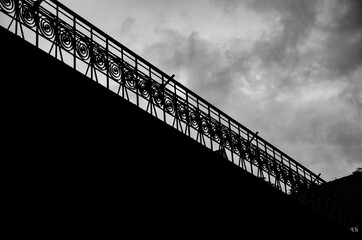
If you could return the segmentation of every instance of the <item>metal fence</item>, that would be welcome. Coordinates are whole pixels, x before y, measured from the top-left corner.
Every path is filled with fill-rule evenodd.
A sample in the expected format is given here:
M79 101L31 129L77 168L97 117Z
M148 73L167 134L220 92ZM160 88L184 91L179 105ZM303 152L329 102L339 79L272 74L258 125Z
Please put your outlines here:
M109 36L62 4L54 0L37 1L25 0L0 0L0 11L4 14L1 18L1 25L26 40L111 90L161 120L214 151L222 149L228 159L250 173L264 180L283 192L294 196L318 210L329 214L332 210L338 214L333 217L346 225L345 209L339 210L343 204L338 201L334 192L324 190L322 195L319 186L325 184L325 181L255 133L239 123L175 80L173 76L168 75Z

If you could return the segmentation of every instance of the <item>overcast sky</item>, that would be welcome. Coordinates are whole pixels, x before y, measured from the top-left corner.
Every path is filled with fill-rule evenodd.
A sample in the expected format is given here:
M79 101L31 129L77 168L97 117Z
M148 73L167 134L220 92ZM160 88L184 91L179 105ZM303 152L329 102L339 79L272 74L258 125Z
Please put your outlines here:
M175 74L175 79L203 97L253 131L259 131L259 135L266 139L314 172L328 180L350 173L362 164L362 0L183 0L59 0L63 3L104 31L170 75Z

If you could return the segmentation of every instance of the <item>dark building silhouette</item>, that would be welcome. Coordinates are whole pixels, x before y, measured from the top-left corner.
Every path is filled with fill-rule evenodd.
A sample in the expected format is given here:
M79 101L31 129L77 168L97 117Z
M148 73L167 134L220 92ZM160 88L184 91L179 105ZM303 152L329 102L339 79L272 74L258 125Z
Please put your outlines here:
M362 169L360 168L359 168L351 174L344 176L340 178L337 178L329 182L328 185L332 185L334 187L339 191L358 204L360 209L362 209Z
M165 237L169 238L186 237L258 238L267 237L282 239L306 237L342 239L352 238L357 236L324 215L249 173L230 161L223 150L213 151L204 146L46 53L5 29L0 28L2 50L1 55L2 82L1 93L3 160L8 165L5 169L7 178L5 185L8 190L6 196L13 212L9 216L9 222L14 221L29 235L49 232L52 236L62 234L69 236L74 231L77 236L98 236Z
M357 215L362 216L362 170L361 168L357 168L353 173L343 177L339 178L337 178L327 183L327 187L332 187L337 190L339 194L345 196L355 207L355 211L359 214ZM357 221L354 221L353 226L360 226L358 227L362 226L362 223ZM357 231L360 229L356 229L353 227L352 228L351 230Z

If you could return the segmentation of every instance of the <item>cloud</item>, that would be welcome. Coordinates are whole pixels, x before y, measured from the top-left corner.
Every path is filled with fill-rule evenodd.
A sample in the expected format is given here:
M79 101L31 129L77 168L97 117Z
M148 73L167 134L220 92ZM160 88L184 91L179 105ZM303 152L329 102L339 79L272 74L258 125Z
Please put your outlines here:
M292 68L299 64L299 47L308 37L315 23L316 15L316 1L300 0L293 1L289 0L274 0L264 1L256 0L254 1L223 1L224 8L229 9L237 9L237 4L240 7L245 7L261 15L268 16L270 20L276 22L272 28L273 28L254 44L253 54L259 57L265 67L275 65ZM216 2L221 3L221 1Z
M362 5L356 1L309 1L271 0L265 1L256 0L252 1L213 1L224 13L226 17L234 18L239 12L239 8L247 9L269 20L269 28L249 45L238 44L243 40L240 36L235 36L224 44L219 44L198 31L187 32L158 25L154 32L158 39L145 47L143 53L145 57L170 74L176 74L176 79L254 131L259 131L261 136L315 172L320 172L327 179L352 171L362 162L362 116L361 19L357 10Z
M121 34L127 34L131 32L135 25L135 19L131 17L127 17L121 24L119 29Z
M158 29L157 33L162 36L160 40L145 49L144 54L146 57L158 63L168 72L175 73L177 78L185 84L191 89L199 94L213 103L217 103L219 106L223 104L225 97L231 92L235 79L233 75L244 70L247 70L247 66L243 66L243 58L234 59L234 56L227 56L224 51L210 41L203 38L197 32L193 32L187 35L183 35L175 30L167 29Z
M362 8L362 2L357 0L345 0L343 1L334 1L328 5L327 5L325 10L328 17L322 18L319 23L320 28L322 29L327 36L325 43L325 55L326 67L335 74L344 76L354 72L362 66L362 14L361 16Z
M274 30L272 35L268 35L256 42L255 47L255 53L259 55L265 65L278 65L290 67L299 63L299 46L304 43L315 29L321 30L320 34L325 34L325 40L321 43L323 46L324 65L328 70L340 75L345 75L361 67L362 61L362 2L358 0L313 1L305 0L271 0L267 1L259 0L229 1L213 0L215 4L225 10L226 13L236 12L239 8L244 7L263 15L270 15L277 19L278 23Z

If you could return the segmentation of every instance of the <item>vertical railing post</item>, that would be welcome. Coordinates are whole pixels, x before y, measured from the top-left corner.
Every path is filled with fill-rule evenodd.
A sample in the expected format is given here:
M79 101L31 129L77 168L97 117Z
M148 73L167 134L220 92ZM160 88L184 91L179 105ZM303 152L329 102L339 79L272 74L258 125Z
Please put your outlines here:
M14 1L15 3L15 10L14 14L15 24L15 34L18 35L18 24L19 18L20 4L20 0L16 0ZM10 25L9 26L10 28Z
M139 78L138 65L138 59L139 58L135 57L135 82L136 86L135 84L136 88L135 90L136 92L136 103L139 108L139 89L138 82Z
M58 8L59 8L57 4L56 7L56 13L55 28L55 38L54 36L55 40L54 38L55 50L55 58L57 58L58 47L59 33L58 24L59 26L58 11L59 13Z
M233 136L232 138L233 134L232 133L230 120L228 117L228 129L229 133L227 134L229 134L230 148L231 158L231 160L234 164L234 160L233 147Z
M242 166L241 168L245 170L243 165L242 152L241 154L242 148L242 144L241 140L242 142L241 138L240 140L241 136L240 126L239 125L237 126L238 132L238 137L237 142L238 140L238 145L240 144L240 146L238 146L239 155L238 165L240 168L241 164Z
M252 142L251 144L252 138L250 137L250 133L248 130L247 134L247 138L248 142L247 147L248 155L250 166L251 172L253 176L254 174L253 167L253 163L251 157L251 150Z
M91 78L93 81L93 67L94 55L93 50L94 52L93 43L93 30L94 29L90 28L90 41L89 45L90 49L90 56L89 61L91 74Z
M221 119L220 113L218 110L218 123L217 130L219 135L220 133L219 140L219 148L220 150L223 144L222 134L222 130Z
M266 161L267 167L267 171L264 171L267 173L268 177L268 182L271 183L270 170L269 156L270 156L268 152L266 151L268 151L267 146L267 145L264 141L264 150L266 154L266 159L267 163Z
M196 139L198 142L198 137L200 138L200 142L202 145L202 129L201 129L202 127L200 122L199 121L200 119L199 100L197 97L196 102L196 107L195 114L197 125L197 134Z
M106 57L105 61L106 67L106 86L108 90L109 88L109 48L108 37L106 37L106 54L105 59Z
M162 75L162 84L159 91L160 91L161 97L161 101L163 101L162 107L163 117L163 121L166 123L167 122L165 101L165 82L164 75ZM178 124L177 122L176 124Z
M190 126L191 128L190 124L189 107L189 100L188 91L186 91L186 114L187 112L186 121L186 126L189 138L190 136L191 138Z
M36 28L35 32L36 38L36 47L39 48L39 30L40 16L39 12L40 4L39 5L35 3L36 5L34 6L35 20Z
M124 75L125 71L124 58L124 54L123 50L124 51L122 47L121 52L121 62L123 63L121 67L122 74L121 78L121 82L120 85L121 83L122 93L122 98L126 97L125 96L125 77Z
M211 128L211 124L210 124L209 124L208 128L209 130L210 146L211 150L214 151L213 146L212 132L213 130ZM210 110L211 112L209 104L207 107L208 115L208 122L210 123L211 121L212 118L211 117Z
M77 69L77 63L76 65L77 55L77 39L76 35L77 37L76 30L76 18L77 17L73 16L73 43L72 41L73 47L73 65L74 69Z

